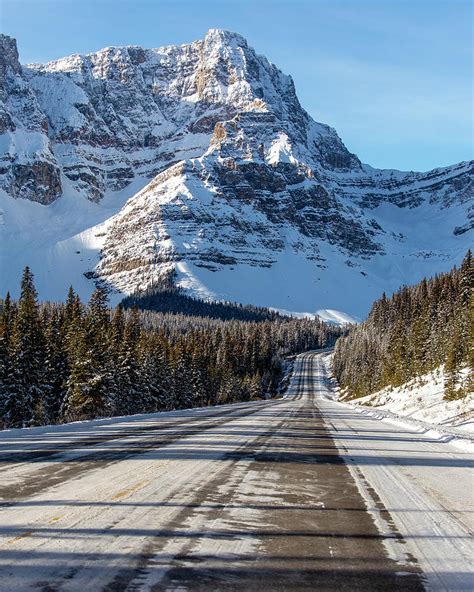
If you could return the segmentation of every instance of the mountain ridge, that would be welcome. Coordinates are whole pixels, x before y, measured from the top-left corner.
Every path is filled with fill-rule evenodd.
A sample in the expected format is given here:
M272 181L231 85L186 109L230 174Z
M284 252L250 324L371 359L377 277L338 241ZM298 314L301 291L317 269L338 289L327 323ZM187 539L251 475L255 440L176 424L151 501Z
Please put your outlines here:
M118 296L140 290L174 273L178 284L197 295L292 310L339 309L362 317L374 296L442 269L464 255L472 222L472 163L466 162L421 173L374 169L349 152L333 128L314 121L300 105L292 79L252 49L241 35L211 29L202 41L147 50L136 46L108 48L82 56L78 54L42 65L21 66L15 44L5 36L0 37L0 80L3 84L0 118L1 160L0 174L1 240L11 243L10 256L20 265L41 256L51 269L39 271L40 290L61 272L65 278L44 292L57 298L58 286L71 279L80 291L89 292L94 280L105 282ZM4 257L1 264L8 270L2 288L10 287L16 274ZM354 287L354 302L350 305L340 292L349 281ZM35 218L40 221L40 237L32 236ZM425 236L434 230L439 243Z

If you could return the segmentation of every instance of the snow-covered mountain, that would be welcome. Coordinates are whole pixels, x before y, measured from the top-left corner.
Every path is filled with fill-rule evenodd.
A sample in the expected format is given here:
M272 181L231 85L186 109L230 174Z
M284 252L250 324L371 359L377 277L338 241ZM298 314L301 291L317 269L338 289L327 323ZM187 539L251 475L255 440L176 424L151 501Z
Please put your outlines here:
M462 258L472 239L472 161L423 173L373 169L348 151L333 128L315 122L299 104L292 79L251 48L242 36L225 31L210 30L202 41L150 50L137 47L108 48L85 56L76 55L43 65L20 66L15 39L0 35L0 291L16 290L22 267L28 263L34 270L41 298L62 298L70 283L86 298L99 279L114 289L114 300L175 273L177 282L200 296L229 299L301 312L321 309L337 318L337 311L364 317L371 301L382 293L447 268Z

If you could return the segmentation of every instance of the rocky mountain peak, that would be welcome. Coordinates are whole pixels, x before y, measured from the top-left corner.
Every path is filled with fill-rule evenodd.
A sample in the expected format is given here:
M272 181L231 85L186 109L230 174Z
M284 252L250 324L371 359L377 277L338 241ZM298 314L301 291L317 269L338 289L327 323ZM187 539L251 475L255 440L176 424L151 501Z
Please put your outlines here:
M178 160L202 156L209 147L216 123L221 125L246 112L271 113L294 146L303 145L309 153L321 154L321 163L351 164L347 151L333 130L322 125L308 137L310 119L299 103L292 79L280 71L263 56L257 55L240 34L212 28L202 40L183 45L146 49L136 46L110 47L85 55L73 55L43 65L34 64L18 69L15 83L23 88L22 96L28 105L21 112L4 102L4 129L27 113L35 112L44 136L41 141L29 144L35 151L29 158L36 161L43 159L47 147L49 165L57 163L76 191L93 201L100 201L107 191L122 191L137 177L151 178ZM60 194L58 178L55 192L34 191L31 184L21 190L21 196L47 204ZM261 142L251 125L242 132L254 136L258 149ZM11 194L10 182L5 176L3 184Z
M334 129L314 121L299 103L292 79L251 47L241 35L213 28L202 39L188 44L147 49L138 46L110 47L85 55L74 55L48 63L20 67L15 40L0 36L0 70L4 75L0 90L0 213L0 238L23 264L30 264L36 257L62 266L66 287L85 277L105 282L113 290L126 294L175 274L178 282L196 293L299 310L303 310L343 278L360 288L360 294L375 296L379 285L378 271L394 253L402 253L391 288L418 278L419 261L426 261L425 274L442 269L448 247L453 252L463 252L472 223L472 167L468 162L424 173L374 170L349 152ZM41 231L32 238L28 233L27 214L15 217L15 198L22 198L22 212L28 212L28 200L51 206L52 225L41 207L30 211L33 219L41 216ZM423 226L424 218L439 221L439 248L434 249ZM359 315L365 305L364 295L358 305L347 309ZM332 308L333 302L320 302L321 308ZM404 267L415 271L406 276ZM439 266L429 266L433 257Z
M9 67L17 75L21 70L21 66L19 61L19 57L16 40L8 35L0 34L0 81L4 81Z
M247 40L240 34L236 32L224 29L214 28L210 28L205 35L204 39L208 44L214 43L222 45L228 43L236 43L244 47L248 46Z
M16 40L8 35L0 34L0 134L2 150L0 154L0 188L15 198L24 198L44 204L48 204L56 200L62 192L59 168L51 147L48 135L48 121L38 102L37 97L24 77L18 54Z

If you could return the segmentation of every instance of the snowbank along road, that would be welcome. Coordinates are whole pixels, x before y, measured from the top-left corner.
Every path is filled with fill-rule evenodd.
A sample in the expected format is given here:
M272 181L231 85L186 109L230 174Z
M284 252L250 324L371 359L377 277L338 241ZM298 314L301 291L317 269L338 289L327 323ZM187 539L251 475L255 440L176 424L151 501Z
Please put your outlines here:
M322 352L298 356L289 393L285 399L25 430L14 430L0 434L0 589L58 591L117 590L352 590L466 590L474 587L469 564L472 553L469 530L472 525L472 487L469 456L425 433L369 417L331 399Z

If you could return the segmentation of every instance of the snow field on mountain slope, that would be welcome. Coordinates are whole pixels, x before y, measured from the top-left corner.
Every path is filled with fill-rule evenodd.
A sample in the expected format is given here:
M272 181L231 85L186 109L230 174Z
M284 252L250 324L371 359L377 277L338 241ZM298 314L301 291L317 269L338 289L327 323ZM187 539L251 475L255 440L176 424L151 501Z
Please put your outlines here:
M216 272L187 263L178 267L179 282L197 296L268 306L294 312L319 313L325 320L337 321L332 313L328 315L325 311L334 310L350 319L363 318L367 311L367 303L380 296L383 291L397 290L401 282L409 284L435 272L444 270L464 255L459 246L447 232L439 214L430 220L425 205L409 211L415 227L403 241L394 241L392 235L399 226L396 218L399 209L392 205L383 205L373 211L386 230L387 236L386 252L390 255L377 255L369 260L358 260L346 255L333 246L321 242L320 251L324 260L319 268L290 249L269 254L277 261L269 268L242 264L223 266ZM25 200L13 200L4 194L0 196L3 223L0 227L1 242L8 245L2 253L0 264L1 294L9 290L17 296L22 268L28 264L34 272L40 299L63 300L70 284L86 301L95 285L82 274L94 269L99 260L99 253L110 219L124 204L129 188L120 195L110 196L97 205L89 202L69 189L68 193L48 207ZM444 211L442 218L450 215L450 224L457 222L458 212ZM433 241L434 236L442 239L443 253L439 251ZM119 302L123 294L117 293L112 298L113 303ZM416 245L409 235L418 237Z

